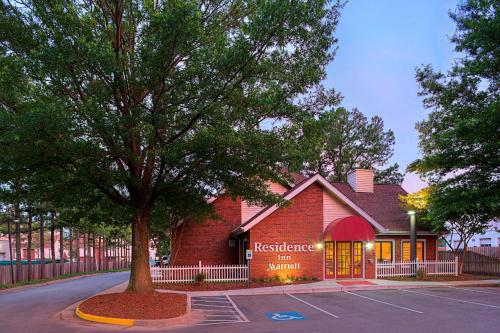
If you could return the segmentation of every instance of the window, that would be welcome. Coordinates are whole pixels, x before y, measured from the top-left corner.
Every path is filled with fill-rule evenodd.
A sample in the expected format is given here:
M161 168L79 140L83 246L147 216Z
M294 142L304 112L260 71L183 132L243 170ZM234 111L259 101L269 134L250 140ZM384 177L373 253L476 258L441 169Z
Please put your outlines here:
M410 261L410 256L411 252L410 247L410 242L408 241L402 241L402 245L403 253L402 257L403 261ZM416 244L417 259L420 261L424 261L424 241L417 241Z
M480 247L491 247L491 238L481 238L480 241Z
M376 257L377 261L393 261L393 242L391 241L377 241L376 244Z

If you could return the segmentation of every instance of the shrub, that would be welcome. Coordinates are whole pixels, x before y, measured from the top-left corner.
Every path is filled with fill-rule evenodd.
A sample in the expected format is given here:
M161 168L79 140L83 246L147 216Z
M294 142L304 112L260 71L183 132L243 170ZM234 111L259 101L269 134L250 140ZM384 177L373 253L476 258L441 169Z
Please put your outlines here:
M316 281L319 279L316 277L312 277L311 279L312 281Z
M424 280L426 276L426 271L423 269L418 269L416 273L416 279L419 280Z
M202 283L204 282L206 278L205 274L200 272L195 275L194 280L197 283Z

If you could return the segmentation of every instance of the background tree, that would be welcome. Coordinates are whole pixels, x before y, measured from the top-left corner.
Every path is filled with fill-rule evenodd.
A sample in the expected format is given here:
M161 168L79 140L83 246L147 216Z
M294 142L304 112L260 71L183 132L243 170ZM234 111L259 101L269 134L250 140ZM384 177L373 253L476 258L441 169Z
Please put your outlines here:
M132 264L129 291L153 292L148 261L148 249L151 212L159 202L175 211L179 201L190 202L192 206L207 206L205 199L223 189L232 197L239 195L249 200L269 204L280 200L267 191L264 180L282 181L283 150L286 146L274 129L262 129L261 124L265 119L293 120L304 112L294 104L295 99L324 78L326 64L333 58L334 32L338 16L338 6L325 1L224 2L216 1L58 1L26 1L18 5L8 1L0 1L0 54L14 65L1 69L8 78L24 78L18 82L30 81L29 98L12 99L5 86L0 87L0 100L4 111L25 118L22 140L44 147L32 152L42 163L30 166L67 172L73 177L86 182L102 192L111 200L132 212ZM26 99L37 101L19 112ZM47 133L40 138L41 128Z
M456 11L449 14L458 27L451 40L461 56L447 73L436 72L430 65L417 69L416 78L421 87L420 95L424 97L424 106L431 110L426 119L417 124L420 148L423 156L411 165L411 169L425 176L434 189L430 201L430 209L441 223L455 223L480 232L485 228L490 220L499 216L500 198L500 112L499 106L500 52L500 19L499 15L500 5L498 1L488 0L481 1L471 0L461 2Z
M384 169L375 170L374 178L374 182L378 184L394 184L401 185L404 179L404 174L400 172L399 171L399 167L398 163L395 163L395 164Z
M334 95L332 99L323 105L326 109L320 109L318 117L311 118L302 123L295 125L299 136L299 140L302 151L302 157L303 165L298 167L307 175L318 173L332 181L343 182L347 181L347 173L354 168L372 168L384 166L393 153L394 135L391 130L385 131L383 121L379 116L372 117L370 121L357 108L350 111L341 107L329 109L337 100ZM389 171L393 177L384 176L385 181L399 181L398 175L394 173L398 167L394 166Z

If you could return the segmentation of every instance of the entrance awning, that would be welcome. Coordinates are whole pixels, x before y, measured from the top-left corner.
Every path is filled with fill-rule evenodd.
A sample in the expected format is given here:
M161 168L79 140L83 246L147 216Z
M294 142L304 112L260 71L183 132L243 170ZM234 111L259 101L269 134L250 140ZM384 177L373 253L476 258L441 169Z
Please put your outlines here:
M375 238L375 234L372 226L364 218L357 216L351 216L343 218L337 219L331 222L325 230L324 235L324 241L373 241Z

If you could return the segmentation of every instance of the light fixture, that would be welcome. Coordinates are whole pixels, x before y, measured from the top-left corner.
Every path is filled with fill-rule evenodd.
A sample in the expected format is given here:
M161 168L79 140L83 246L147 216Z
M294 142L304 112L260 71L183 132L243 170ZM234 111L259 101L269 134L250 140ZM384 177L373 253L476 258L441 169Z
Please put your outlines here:
M416 212L413 210L411 210L406 213L409 215L415 215Z
M366 249L369 250L373 249L374 243L372 242L367 242L365 246Z
M315 244L316 248L319 250L321 250L323 247L323 243L321 242L319 242Z

